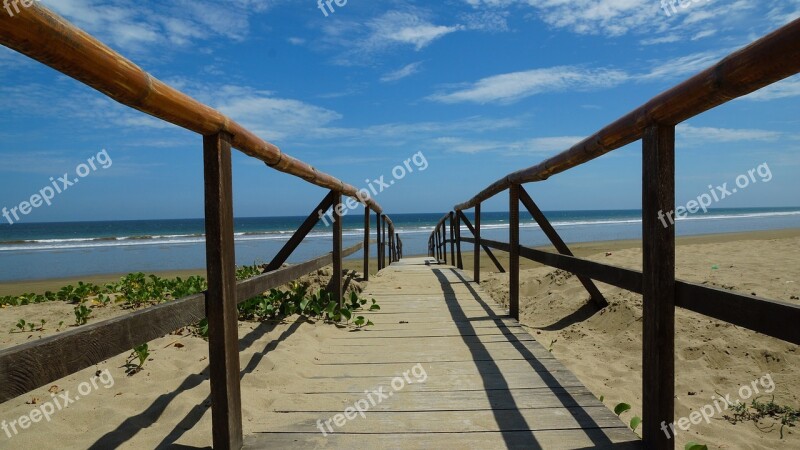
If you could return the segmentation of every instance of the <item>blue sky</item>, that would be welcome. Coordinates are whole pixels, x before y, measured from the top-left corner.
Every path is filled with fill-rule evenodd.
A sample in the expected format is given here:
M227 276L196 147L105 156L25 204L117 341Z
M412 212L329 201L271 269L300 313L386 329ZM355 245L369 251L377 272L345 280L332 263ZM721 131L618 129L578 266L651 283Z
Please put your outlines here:
M155 76L217 108L292 155L361 188L383 174L389 180L392 168L422 151L429 168L406 176L376 198L388 212L444 212L510 171L530 166L564 149L736 49L800 16L800 0L694 1L667 14L656 0L447 0L440 2L352 0L325 16L314 0L171 0L44 0L40 2L110 45ZM0 46L0 206L14 207L105 148L114 165L94 172L53 200L53 206L36 208L24 222L121 219L202 217L202 138L122 106L87 87ZM678 128L677 203L685 202L766 162L774 177L726 199L718 207L763 206L797 206L800 189L800 78L794 78L690 120ZM641 148L637 143L528 188L543 210L640 208ZM238 154L234 158L236 216L306 215L326 192ZM488 202L486 210L507 210L505 195Z

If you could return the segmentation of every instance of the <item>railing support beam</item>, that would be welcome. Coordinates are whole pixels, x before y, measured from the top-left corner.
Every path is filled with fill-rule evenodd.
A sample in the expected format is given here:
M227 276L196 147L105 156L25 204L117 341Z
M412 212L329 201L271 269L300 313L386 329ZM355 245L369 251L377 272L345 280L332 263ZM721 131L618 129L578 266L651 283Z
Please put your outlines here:
M674 441L661 430L662 423L668 425L674 421L675 367L674 357L675 307L675 225L664 226L659 218L663 213L670 213L675 210L675 126L654 125L646 130L643 141L643 304L643 440L645 448L657 450L674 449Z
M524 188L520 185L520 200L535 220L559 253L568 256L574 256L568 247ZM590 297L597 307L602 308L609 305L602 294L591 279L579 275L578 278L590 295Z
M205 218L208 291L206 306L209 328L210 383L212 406L212 427L213 445L215 449L240 449L243 444L242 411L241 407L238 320L234 239L231 148L231 136L224 133L204 137Z

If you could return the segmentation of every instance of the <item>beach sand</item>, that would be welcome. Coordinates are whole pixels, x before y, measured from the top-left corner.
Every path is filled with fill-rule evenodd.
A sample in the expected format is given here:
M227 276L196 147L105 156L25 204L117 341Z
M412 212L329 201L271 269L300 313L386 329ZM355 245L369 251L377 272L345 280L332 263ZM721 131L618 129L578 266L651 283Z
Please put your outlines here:
M207 341L183 333L165 336L150 343L151 355L142 372L126 377L124 367L128 354L120 355L0 405L0 420L12 421L51 400L51 391L68 390L72 396L99 371L108 370L114 381L111 388L102 383L65 409L54 413L49 422L34 423L10 438L0 429L0 448L85 448L89 447L138 449L165 446L209 447L211 442ZM626 419L641 412L641 297L599 283L611 305L603 312L559 330L542 330L577 311L586 301L585 291L574 276L532 263L524 263L522 277L521 322L548 348L553 343L553 353L611 408L619 402L631 403L633 411L622 415ZM686 416L710 402L715 391L736 398L739 387L769 374L775 382L775 402L797 407L800 403L800 356L796 346L678 309L676 353L677 365L676 417ZM683 238L678 249L678 277L795 303L800 291L800 268L796 256L800 246L800 230ZM314 375L314 361L327 340L347 331L293 318L281 323L240 323L244 432L255 432L259 414ZM759 431L752 422L732 425L717 415L710 424L692 425L690 431L678 434L676 449L691 440L709 444L709 448L797 448L800 444L796 429L788 430L781 441L775 428L768 432ZM7 333L18 319L74 322L71 305L48 303L0 309L0 349L26 342L57 332L51 326L43 332ZM572 245L576 254L620 266L640 268L641 253L638 241ZM507 275L489 273L491 262L484 256L484 286L499 302L507 301ZM127 312L114 308L97 308L93 321ZM29 282L2 286L10 293L28 292L32 286ZM471 268L471 255L464 253L465 270ZM349 267L357 267L360 261L348 261ZM322 283L327 275L319 275L317 282ZM497 253L506 265L507 256Z
M526 261L522 266L520 303L521 321L531 333L561 361L598 397L604 396L604 403L611 408L622 402L630 404L633 409L621 417L628 419L641 413L641 369L642 303L641 296L601 283L596 283L611 306L589 318L567 326L556 325L587 302L588 294L574 275ZM760 394L751 396L767 402L774 394L776 403L798 408L800 404L800 355L797 346L678 308L676 314L676 418L686 417L706 405L716 405L711 396L730 395L731 401L739 398L741 387L757 380ZM800 305L800 230L764 232L679 238L677 250L677 278ZM678 429L676 448L682 448L690 441L706 444L711 448L763 449L800 448L800 429L785 428L783 441L779 436L779 425L762 431L752 422L733 425L721 417L730 411L716 411L710 423L692 424L686 433ZM641 270L641 245L637 240L571 246L575 254L598 262ZM482 285L499 303L508 304L508 274L492 273L484 275ZM471 270L472 254L464 253L465 268ZM491 270L491 261L483 255L482 270ZM507 268L507 255L497 252L498 259ZM775 383L774 392L766 394L764 386L771 387L770 379ZM775 421L761 422L762 427Z

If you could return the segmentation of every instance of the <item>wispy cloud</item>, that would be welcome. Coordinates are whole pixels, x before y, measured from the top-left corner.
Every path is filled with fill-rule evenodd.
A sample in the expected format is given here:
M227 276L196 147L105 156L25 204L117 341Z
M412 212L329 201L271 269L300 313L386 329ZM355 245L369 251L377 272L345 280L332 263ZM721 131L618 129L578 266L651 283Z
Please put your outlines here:
M773 131L757 129L739 129L708 127L696 127L688 123L681 124L676 127L676 137L681 140L681 145L688 146L696 146L708 144L730 143L741 142L772 142L777 141L786 135L785 133Z
M249 33L251 16L265 11L286 0L175 0L167 2L148 2L145 8L141 1L129 0L116 0L112 2L99 0L61 0L48 2L48 6L74 23L119 50L138 53L161 52L170 47L187 47L196 43L221 38L242 41Z
M392 49L407 47L416 51L420 51L442 37L462 29L462 25L437 25L426 11L415 8L402 11L396 10L390 11L369 20L365 24L339 19L330 21L323 29L325 45L331 45L344 49L343 53L336 58L336 62L343 65L362 64L371 59L374 55L383 53Z
M469 102L483 104L496 102L503 103L512 103L537 94L570 91L587 91L612 87L620 84L631 78L625 72L613 69L589 69L573 66L559 66L555 67L503 74L488 77L450 92L442 92L432 95L429 99L443 103L456 103Z
M402 79L413 75L419 72L422 62L416 62L407 65L395 71L386 74L382 76L380 80L383 82L390 82L397 81Z

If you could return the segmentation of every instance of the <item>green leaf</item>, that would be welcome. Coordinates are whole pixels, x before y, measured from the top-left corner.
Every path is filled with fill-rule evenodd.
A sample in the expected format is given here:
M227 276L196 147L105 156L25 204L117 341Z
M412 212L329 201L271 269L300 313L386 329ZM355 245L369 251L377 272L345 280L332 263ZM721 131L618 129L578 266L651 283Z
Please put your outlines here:
M614 409L615 414L619 416L623 413L631 409L631 405L630 405L626 403L619 403Z
M685 445L685 450L708 450L708 449L707 445L704 445L693 442L690 442Z
M370 308L369 310L372 311L376 311L381 309L379 305L375 304L373 304Z
M600 402L604 402L604 397L602 394L599 398Z
M343 308L341 311L342 317L343 315L348 322L350 320L352 316L352 312L347 308Z
M642 422L641 418L637 416L634 416L630 421L630 427L632 431L635 431L637 428Z

